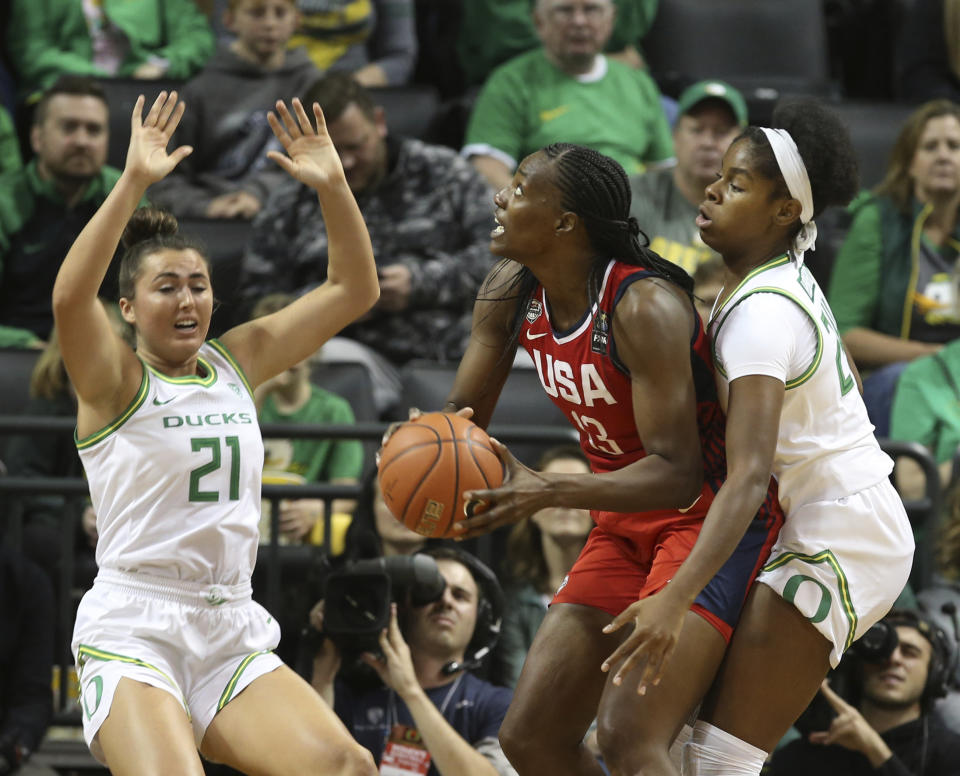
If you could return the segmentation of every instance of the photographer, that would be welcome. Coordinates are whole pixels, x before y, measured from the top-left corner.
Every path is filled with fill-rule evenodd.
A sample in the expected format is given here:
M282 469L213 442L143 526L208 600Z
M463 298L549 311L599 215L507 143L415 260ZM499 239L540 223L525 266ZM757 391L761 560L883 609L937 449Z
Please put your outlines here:
M315 657L311 684L332 706L358 742L370 750L381 767L392 766L391 773L430 774L434 776L515 776L499 745L497 735L512 696L511 690L494 686L468 672L491 647L499 628L502 595L494 574L471 555L454 548L439 547L424 552L433 557L445 583L441 597L425 605L391 604L389 624L379 635L380 655L365 652L360 659L375 670L385 686L361 690L337 674L341 661L341 650L327 637ZM311 625L323 632L324 601L311 611Z
M770 766L769 776L791 776L815 773L819 776L877 776L950 776L956 774L960 760L960 735L946 728L938 716L931 712L936 699L946 695L954 650L946 633L924 615L910 610L893 610L855 645L840 667L840 679L848 672L852 680L850 696L859 698L851 705L824 682L820 692L835 714L827 729L814 731L777 751Z

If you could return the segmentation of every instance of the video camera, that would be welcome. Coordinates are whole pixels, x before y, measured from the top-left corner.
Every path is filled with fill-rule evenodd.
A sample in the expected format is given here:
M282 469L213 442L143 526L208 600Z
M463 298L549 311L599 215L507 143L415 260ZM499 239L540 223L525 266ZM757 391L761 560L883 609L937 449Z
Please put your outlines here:
M379 633L389 625L391 602L401 602L417 607L436 601L444 594L445 582L434 558L422 553L408 556L395 556L356 561L329 574L326 579L324 593L324 635L331 639L346 657L368 651L375 652L379 650Z

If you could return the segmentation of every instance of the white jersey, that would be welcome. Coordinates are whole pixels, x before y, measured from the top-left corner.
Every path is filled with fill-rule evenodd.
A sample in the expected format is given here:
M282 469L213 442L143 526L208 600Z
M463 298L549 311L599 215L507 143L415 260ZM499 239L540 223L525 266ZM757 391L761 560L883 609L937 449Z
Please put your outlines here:
M784 255L753 270L711 315L710 328L721 404L726 411L730 382L739 377L761 374L781 378L786 387L773 470L779 486L779 497L787 517L804 504L844 497L858 492L887 478L894 463L879 447L825 297L809 270Z
M203 376L167 377L145 365L140 389L128 408L110 425L76 443L88 479L99 537L95 556L99 567L193 582L233 585L249 581L253 571L259 538L260 494L264 451L252 392L242 371L220 342L212 340L201 347L197 361Z

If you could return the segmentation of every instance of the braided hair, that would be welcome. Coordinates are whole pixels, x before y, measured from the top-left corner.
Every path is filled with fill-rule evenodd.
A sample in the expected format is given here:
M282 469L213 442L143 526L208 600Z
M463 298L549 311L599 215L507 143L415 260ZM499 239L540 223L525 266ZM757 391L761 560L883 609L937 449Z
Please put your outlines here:
M588 296L591 306L598 302L604 272L610 258L649 269L655 274L679 286L692 298L693 280L682 268L664 259L648 248L649 240L634 217L630 216L631 191L627 174L617 161L590 148L570 143L554 143L542 149L545 156L552 161L563 208L577 214L582 221L595 256L591 266L588 281ZM521 267L507 282L518 300L511 331L510 347L517 341L527 305L538 282L529 268Z

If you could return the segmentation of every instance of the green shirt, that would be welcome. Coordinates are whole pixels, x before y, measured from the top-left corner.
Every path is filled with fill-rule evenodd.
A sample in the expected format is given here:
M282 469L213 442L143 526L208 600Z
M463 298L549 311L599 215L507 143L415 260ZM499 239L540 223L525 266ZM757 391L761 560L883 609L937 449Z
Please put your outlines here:
M363 449L360 440L322 439L301 438L292 440L276 439L265 439L265 469L286 471L303 477L305 482L325 482L345 478L359 479L363 465ZM272 396L267 396L259 414L260 423L337 424L354 424L355 418L349 403L343 398L316 386L311 386L311 397L303 407L290 414L283 414L277 408Z
M892 406L890 436L893 440L918 442L930 449L939 464L951 460L960 443L960 339L943 348L939 353L914 360L904 370L898 380Z
M541 48L515 58L494 72L477 98L467 131L463 154L489 154L503 161L512 170L526 156L553 142L569 142L588 146L617 160L629 174L642 172L646 163L666 161L674 155L671 131L661 104L659 90L650 75L603 57L597 73L579 79L570 76L551 64Z
M632 193L631 215L637 218L641 228L650 240L650 248L661 256L683 268L688 274L693 275L699 265L719 255L704 243L695 222L699 207L689 203L676 186L673 179L674 167L652 170L629 178Z
M22 99L42 91L64 73L95 76L130 76L139 65L150 62L164 66L167 78L186 79L199 70L214 51L214 38L208 22L194 0L102 0L103 13L107 22L127 39L128 49L117 73L107 73L95 65L88 23L81 0L16 0L11 7L6 43ZM143 87L150 94L149 81Z
M470 0L461 4L462 14L457 45L457 53L468 85L480 84L494 68L511 58L540 46L532 18L533 0ZM659 0L613 0L616 11L613 30L605 50L609 52L620 52L629 45L638 46L654 21Z

